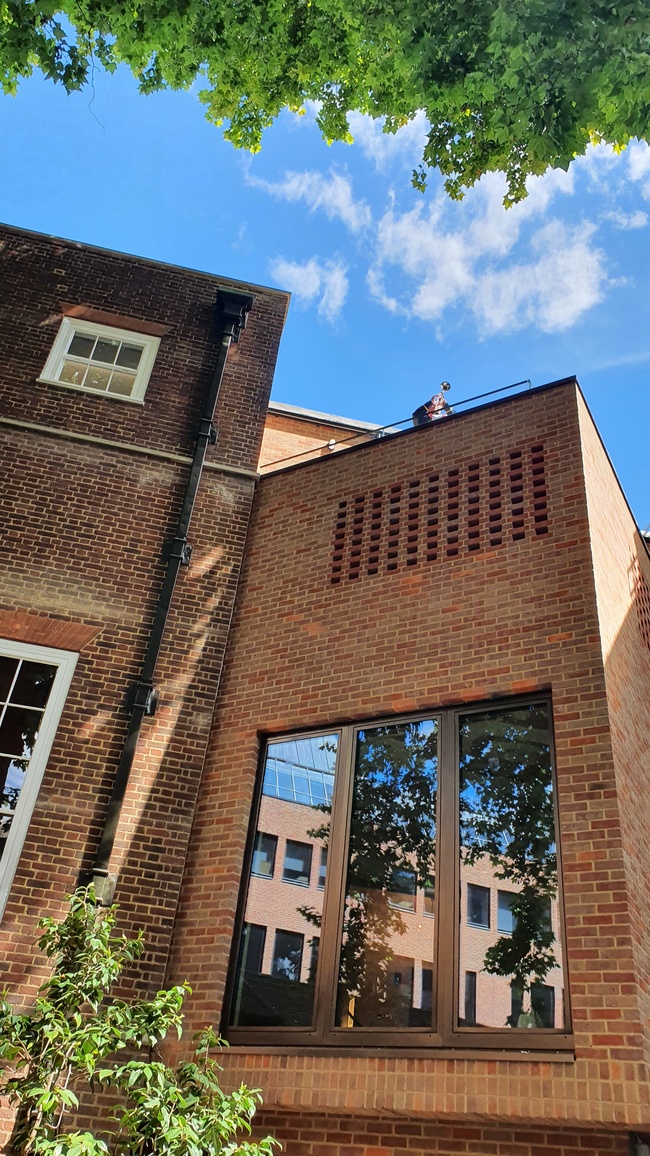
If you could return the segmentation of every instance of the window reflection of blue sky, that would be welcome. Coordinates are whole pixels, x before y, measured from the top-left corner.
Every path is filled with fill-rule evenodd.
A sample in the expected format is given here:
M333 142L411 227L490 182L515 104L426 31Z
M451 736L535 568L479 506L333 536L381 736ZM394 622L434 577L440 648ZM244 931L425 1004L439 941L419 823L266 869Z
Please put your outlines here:
M331 806L338 741L338 734L269 744L265 768L263 791L266 795L309 806Z

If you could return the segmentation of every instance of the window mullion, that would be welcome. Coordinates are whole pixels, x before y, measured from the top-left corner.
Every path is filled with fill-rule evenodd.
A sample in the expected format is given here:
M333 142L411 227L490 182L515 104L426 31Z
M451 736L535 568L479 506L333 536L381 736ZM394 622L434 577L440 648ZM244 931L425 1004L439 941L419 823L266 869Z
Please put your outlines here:
M455 711L443 712L440 721L440 747L438 787L438 858L436 866L438 880L437 891L437 1032L442 1035L443 1042L447 1042L453 1030L455 1001L457 997L456 982L458 946L458 928L460 893L457 802L458 796L458 770Z
M347 865L347 851L354 773L354 731L351 726L341 729L334 793L332 803L331 830L328 849L327 870L319 953L319 964L315 1000L315 1024L318 1035L322 1039L328 1034L331 1028L337 993L340 931L342 924Z

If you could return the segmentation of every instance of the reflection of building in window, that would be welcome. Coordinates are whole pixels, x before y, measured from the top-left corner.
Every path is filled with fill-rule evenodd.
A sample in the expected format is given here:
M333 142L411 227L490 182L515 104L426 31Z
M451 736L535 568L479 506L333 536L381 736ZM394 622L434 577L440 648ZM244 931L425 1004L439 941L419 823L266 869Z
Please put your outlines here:
M295 1043L299 1027L328 1043L375 1039L362 1033L380 1030L406 1044L410 1029L418 1029L418 1043L467 1040L468 1027L479 1042L506 1046L514 1028L564 1028L561 994L563 983L549 736L549 708L543 700L520 706L441 712L437 718L400 720L375 726L350 726L339 733L268 742L256 842L245 907L246 924L266 928L265 942L258 951L259 971L254 974L240 958L231 1010L234 1040L277 1042L288 1027ZM510 961L503 953L511 948L515 913L530 932L530 941L514 944L526 957L524 971L535 991L531 1012L529 992L523 995L524 1012L513 1021ZM437 819L449 829L460 824L460 863L436 857ZM460 750L460 791L437 792L439 774L457 783L459 766L450 758L439 767L438 729L446 730L445 751ZM275 859L283 864L281 878L256 874L264 844L261 835L276 842ZM335 805L305 802L327 775L322 793L332 799L334 770L342 778ZM443 954L451 963L442 969L436 959L438 923L452 950ZM330 1014L316 1031L314 1016L316 996ZM435 1023L438 1006L454 1009L448 1023ZM336 976L336 1002L331 1008L330 988L318 990ZM342 848L347 837L347 851L327 859L330 842ZM535 814L522 805L528 796L536 799ZM326 881L329 895L325 923L322 910Z
M498 931L506 933L511 933L515 930L516 922L516 917L512 909L512 905L516 898L515 893L498 890L497 919L497 927Z
M264 926L252 924L245 924L242 937L241 958L241 965L244 971L259 974L262 970L262 962L265 944L266 930Z
M465 976L464 1005L464 1021L466 1026L474 1026L476 1023L476 985L477 977L476 972L466 971Z
M468 883L467 888L467 922L471 925L488 929L490 928L490 888Z
M300 979L304 940L304 936L289 931L277 930L275 936L272 965L272 975L296 982Z
M308 886L310 881L312 850L311 845L287 839L283 870L283 881Z
M532 984L530 991L530 1008L527 1013L524 1009L524 999L521 987L513 983L511 987L511 1026L551 1028L555 1026L555 990L552 986L538 983Z
M254 874L267 877L273 876L278 837L261 832L257 832L256 836L251 870Z
M331 751L326 738L320 743L299 739L273 744L273 753L266 761L263 790L263 794L310 806L331 805L334 774L335 750Z

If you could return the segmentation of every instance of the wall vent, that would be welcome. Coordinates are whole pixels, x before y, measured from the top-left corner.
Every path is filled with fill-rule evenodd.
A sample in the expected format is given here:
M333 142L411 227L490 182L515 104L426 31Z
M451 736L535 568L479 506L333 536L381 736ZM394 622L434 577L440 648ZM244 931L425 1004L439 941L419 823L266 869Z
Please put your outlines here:
M632 576L633 596L636 606L639 628L645 645L650 649L650 586L640 569L639 560L635 558L632 564Z
M336 509L330 580L334 584L461 556L549 533L544 445L537 443L531 446L515 449L504 455L470 462L443 472L428 474L340 501Z

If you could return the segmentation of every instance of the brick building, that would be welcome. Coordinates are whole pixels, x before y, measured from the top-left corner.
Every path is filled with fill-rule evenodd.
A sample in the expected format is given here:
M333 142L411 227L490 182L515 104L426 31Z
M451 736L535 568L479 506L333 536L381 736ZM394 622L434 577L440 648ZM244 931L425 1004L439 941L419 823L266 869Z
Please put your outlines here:
M650 1130L650 872L646 838L650 823L650 559L573 378L382 438L363 424L275 405L268 414L264 476L256 468L287 295L8 229L1 233L7 297L0 319L1 426L7 505L0 627L5 718L17 711L5 759L5 913L0 929L2 981L27 1003L43 974L32 949L36 918L63 910L63 897L83 871L115 893L128 926L145 928L149 952L134 982L154 990L165 981L190 980L187 1031L218 1021L232 1044L223 1059L225 1083L261 1086L265 1100L260 1129L276 1132L290 1156L489 1156L623 1155ZM150 641L172 568L178 575L152 678ZM189 531L189 566L181 510L200 450L206 454ZM215 447L204 403L218 377ZM122 752L135 717L140 735L132 765Z

